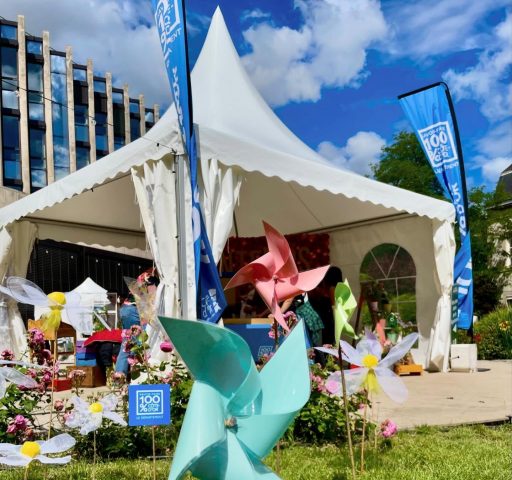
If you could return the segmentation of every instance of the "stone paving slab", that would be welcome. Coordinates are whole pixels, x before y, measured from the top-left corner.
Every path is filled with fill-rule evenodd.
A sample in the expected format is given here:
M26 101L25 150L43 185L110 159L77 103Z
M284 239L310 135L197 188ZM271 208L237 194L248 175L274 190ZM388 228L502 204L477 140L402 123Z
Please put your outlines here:
M486 361L480 360L477 365L479 370L474 373L459 372L439 373L431 373L425 372L420 376L401 376L409 391L409 399L402 405L393 403L384 393L375 398L375 415L378 421L382 421L387 418L391 419L402 429L406 429L421 425L455 425L471 423L484 423L506 420L512 413L512 360L502 360Z

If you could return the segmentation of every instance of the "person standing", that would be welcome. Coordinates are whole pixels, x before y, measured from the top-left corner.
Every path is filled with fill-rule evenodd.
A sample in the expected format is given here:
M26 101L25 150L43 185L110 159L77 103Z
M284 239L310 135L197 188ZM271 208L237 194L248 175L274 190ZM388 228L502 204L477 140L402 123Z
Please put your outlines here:
M136 325L140 326L141 323L138 310L133 295L129 294L120 309L119 314L121 321L123 330L127 330ZM129 365L128 360L129 356L129 352L125 351L125 347L127 342L127 338L123 338L115 367L115 371L124 373L128 378L129 370Z

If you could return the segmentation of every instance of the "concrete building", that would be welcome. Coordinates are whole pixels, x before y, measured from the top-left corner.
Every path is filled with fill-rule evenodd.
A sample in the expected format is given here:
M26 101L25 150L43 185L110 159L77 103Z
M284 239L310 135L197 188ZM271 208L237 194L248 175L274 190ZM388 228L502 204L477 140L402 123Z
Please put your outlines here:
M19 15L16 22L0 18L0 73L2 90L0 100L0 208L98 160L141 136L154 125L159 116L159 105L146 107L143 94L135 98L130 98L128 84L119 89L113 85L111 73L101 76L95 75L92 60L87 60L86 64L75 63L71 46L62 51L51 49L49 32L42 32L41 38L26 33L24 17ZM26 276L47 291L67 291L77 286L88 276L111 292L123 292L127 290L123 276L135 277L153 264L149 259L124 255L118 251L99 250L88 246L41 240L34 247ZM21 306L24 317L31 318L31 307Z
M503 209L509 212L512 217L512 163L502 172L498 181L498 187L503 189L504 193L507 195L507 199L500 204L498 208ZM508 283L504 288L502 295L502 302L512 308L512 276ZM512 238L511 238L503 242L503 250L507 252L509 256L506 261L506 266L512 266L512 261L510 257L512 253Z
M127 84L119 88L112 85L112 76L109 72L103 77L94 75L93 61L89 59L86 65L74 63L71 47L66 47L65 52L51 49L49 32L43 32L41 37L29 35L25 30L24 16L18 16L17 22L0 19L0 71L2 92L1 99L0 158L0 186L4 191L0 196L0 207L20 197L14 190L27 194L39 189L99 159L142 135L157 121L159 114L158 104L146 108L143 94L136 98L130 98Z

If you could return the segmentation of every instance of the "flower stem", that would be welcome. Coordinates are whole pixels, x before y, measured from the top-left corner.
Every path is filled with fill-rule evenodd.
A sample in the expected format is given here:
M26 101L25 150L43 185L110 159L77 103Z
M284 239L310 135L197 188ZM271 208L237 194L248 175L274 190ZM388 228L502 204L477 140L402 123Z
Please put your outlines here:
M360 472L363 473L364 471L364 457L365 439L366 427L367 417L368 397L368 393L366 393L365 404L364 402L363 423L362 430L361 451L360 468Z
M48 441L51 437L51 431L53 419L54 401L55 385L55 381L56 371L55 373L57 362L57 332L55 329L54 334L54 350L53 355L52 378L52 389L51 396L50 411L50 415L48 431Z
M278 352L277 351L279 347L279 326L277 321L274 317L273 325L274 335L274 352ZM279 474L280 468L280 440L278 440L276 444L276 474Z
M356 476L355 461L352 440L350 424L349 416L348 401L348 397L346 391L346 382L343 367L341 342L339 340L338 345L338 357L342 387L343 401L345 413L345 423L347 434L347 439L349 451L349 455L351 463L352 476L353 480L355 480Z
M24 476L24 480L27 480L28 479L28 475L30 464L30 463L25 467Z
M94 430L93 435L93 464L92 475L92 479L95 480L95 476L96 460L97 453L96 436L96 430Z

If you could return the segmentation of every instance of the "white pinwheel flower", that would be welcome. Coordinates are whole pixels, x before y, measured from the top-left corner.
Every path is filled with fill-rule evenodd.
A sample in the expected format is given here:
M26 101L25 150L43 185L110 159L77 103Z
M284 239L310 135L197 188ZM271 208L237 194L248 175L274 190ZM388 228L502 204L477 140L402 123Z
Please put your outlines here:
M362 386L370 392L378 393L381 389L393 400L398 403L402 403L408 398L408 392L402 380L391 370L392 366L406 354L418 338L418 333L413 333L407 336L399 343L392 348L386 356L382 359L382 346L373 334L367 332L363 338L359 341L355 349L345 341L341 340L342 358L358 368L344 370L348 395L355 394ZM338 396L342 394L340 374L338 370L329 376L326 383L326 388L330 393ZM320 347L319 350L332 355L338 357L338 350Z
M20 445L16 445L5 443L0 443L0 463L10 466L17 467L27 467L34 459L45 464L67 464L71 459L70 455L59 457L49 457L48 454L55 454L62 453L70 449L75 445L76 441L71 435L64 433L56 436L46 441L27 441Z
M93 307L81 306L81 297L79 293L73 291L69 292L52 292L47 295L42 291L40 287L25 278L12 276L7 278L6 283L6 287L0 286L0 292L13 298L18 302L35 306L48 308L49 312L45 314L42 329L44 331L53 332L57 331L63 318L64 313L64 322L71 324L78 332L90 333L89 328L84 322L84 318L88 318L92 316Z
M0 367L0 399L4 397L7 387L6 383L8 381L27 388L34 388L38 386L38 383L32 378L28 376L23 374L17 370L7 366L2 366L4 367ZM20 362L0 360L0 365L16 365L29 366L34 367L33 365L27 364Z
M126 426L127 424L120 414L114 412L118 402L118 397L113 394L109 394L97 402L90 404L76 396L71 398L74 408L65 423L69 428L80 428L80 434L85 435L96 430L101 427L104 417L119 425Z

